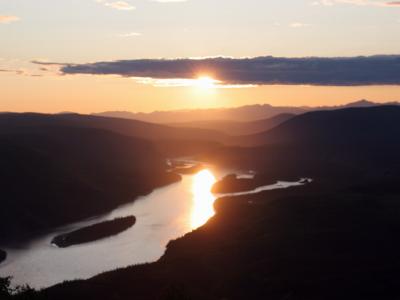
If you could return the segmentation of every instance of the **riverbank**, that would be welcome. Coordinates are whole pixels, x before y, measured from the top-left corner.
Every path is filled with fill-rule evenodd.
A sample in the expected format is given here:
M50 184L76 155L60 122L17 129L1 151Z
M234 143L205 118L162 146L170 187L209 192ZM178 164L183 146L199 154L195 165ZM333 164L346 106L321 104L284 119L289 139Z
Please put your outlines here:
M102 222L76 230L72 232L57 236L53 239L51 243L61 248L65 248L73 245L77 245L85 243L91 242L116 235L126 230L134 225L137 219L133 216L123 218L119 218L109 221Z
M182 175L192 175L197 173L202 170L206 168L203 164L198 164L192 163L194 164L188 164L178 165L172 168L171 171L172 172Z
M240 178L235 174L229 174L213 185L212 192L220 194L228 194L233 193L244 192L253 190L262 185L268 185L276 183L276 180L272 180L272 179L268 182L263 181L256 178Z
M272 189L283 188L287 188L295 186L308 184L312 182L313 180L309 178L303 178L295 180L295 179L288 181L265 180L261 176L257 176L252 178L243 178L235 174L230 174L215 183L212 188L212 193L219 194L229 196L237 196L249 194L253 194L261 192L267 190L271 190L271 187L275 187Z

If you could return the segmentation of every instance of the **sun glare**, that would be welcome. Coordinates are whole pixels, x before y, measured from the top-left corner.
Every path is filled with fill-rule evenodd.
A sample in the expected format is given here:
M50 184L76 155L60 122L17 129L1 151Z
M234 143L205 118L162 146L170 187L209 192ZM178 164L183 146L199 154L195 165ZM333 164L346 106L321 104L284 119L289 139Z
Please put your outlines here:
M212 193L211 189L216 180L213 174L208 170L206 169L201 171L194 176L194 180L192 190L194 203L191 218L191 226L193 230L205 224L209 218L211 218L215 213L213 205L216 198Z
M212 78L213 77L207 76L199 76L196 81L195 84L197 87L204 89L210 89L215 88L219 81Z

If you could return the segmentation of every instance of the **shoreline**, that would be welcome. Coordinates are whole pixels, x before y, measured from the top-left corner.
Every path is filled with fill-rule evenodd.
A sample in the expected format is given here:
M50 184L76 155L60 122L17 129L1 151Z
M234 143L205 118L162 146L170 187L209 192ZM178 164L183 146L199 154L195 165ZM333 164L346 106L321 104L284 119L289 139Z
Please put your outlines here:
M252 194L260 192L266 189L271 186L280 186L285 187L289 184L293 185L294 184L302 185L313 182L313 180L309 178L302 178L285 180L265 179L259 176L251 177L252 178L243 177L234 173L233 173L226 176L220 180L215 183L212 188L212 192L216 194L225 195L241 195Z

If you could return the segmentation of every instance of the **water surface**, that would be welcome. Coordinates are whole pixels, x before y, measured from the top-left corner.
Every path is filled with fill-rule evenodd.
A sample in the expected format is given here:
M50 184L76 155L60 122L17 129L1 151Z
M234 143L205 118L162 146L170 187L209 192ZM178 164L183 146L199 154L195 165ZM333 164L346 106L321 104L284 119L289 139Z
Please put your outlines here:
M216 168L209 168L192 175L184 175L181 182L157 189L150 194L139 198L134 202L122 206L107 214L86 221L65 226L36 239L29 244L16 249L5 249L8 253L7 261L0 266L0 276L14 276L14 284L28 284L36 288L47 287L66 280L78 279L85 279L105 271L136 264L156 261L162 256L169 241L180 237L206 223L208 219L214 215L213 204L217 196L211 193L211 188L215 181L230 173ZM115 236L90 243L64 248L58 248L50 244L51 240L57 235L88 225L130 215L136 216L137 222L133 227ZM288 187L299 183L280 183L260 188L256 191Z

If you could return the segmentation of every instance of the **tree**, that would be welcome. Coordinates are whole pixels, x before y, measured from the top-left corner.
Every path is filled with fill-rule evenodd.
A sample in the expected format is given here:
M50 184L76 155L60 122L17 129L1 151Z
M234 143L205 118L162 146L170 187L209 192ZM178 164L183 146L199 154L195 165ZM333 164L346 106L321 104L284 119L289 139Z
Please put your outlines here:
M0 276L0 300L14 299L19 300L27 300L38 299L37 296L37 292L28 285L18 286L17 285L14 289L11 285L12 277L8 277L2 278Z
M0 276L0 299L11 299L13 291L13 290L11 287L11 283L12 277L8 277L2 278Z

